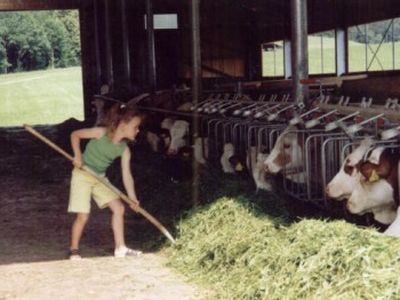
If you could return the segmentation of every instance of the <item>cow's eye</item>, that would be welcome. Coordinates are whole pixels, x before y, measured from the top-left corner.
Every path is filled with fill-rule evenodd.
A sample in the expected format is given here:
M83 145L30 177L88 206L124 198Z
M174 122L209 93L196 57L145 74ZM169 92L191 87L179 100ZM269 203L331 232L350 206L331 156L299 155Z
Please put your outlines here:
M349 174L350 175L351 175L354 169L354 166L352 166L346 165L344 169L345 173Z
M288 149L292 146L289 144L285 144L283 145L284 149Z

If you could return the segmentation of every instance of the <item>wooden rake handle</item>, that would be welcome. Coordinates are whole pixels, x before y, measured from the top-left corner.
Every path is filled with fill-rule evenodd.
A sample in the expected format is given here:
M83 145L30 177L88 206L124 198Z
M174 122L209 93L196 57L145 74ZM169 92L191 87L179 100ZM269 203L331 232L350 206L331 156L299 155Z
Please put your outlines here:
M123 200L130 205L133 210L142 215L161 231L172 243L175 243L175 240L165 227L156 219L144 209L138 205L135 209L131 206L135 204L129 197L118 189L108 181L104 178L99 176L92 170L87 166L83 165L80 169L83 170L92 176L97 180L117 194ZM24 128L33 135L52 148L59 153L72 162L74 159L71 155L62 149L54 143L37 131L28 125L24 125Z

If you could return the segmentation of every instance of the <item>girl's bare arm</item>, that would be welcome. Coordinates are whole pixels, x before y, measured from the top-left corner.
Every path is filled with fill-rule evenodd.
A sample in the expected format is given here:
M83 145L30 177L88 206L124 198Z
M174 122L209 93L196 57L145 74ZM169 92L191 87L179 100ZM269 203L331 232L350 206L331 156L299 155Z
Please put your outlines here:
M134 184L134 180L132 176L130 165L131 154L130 150L127 146L126 148L122 155L121 160L121 165L122 175L124 186L129 198L134 201L136 205L140 205L139 204L135 190Z
M82 167L82 153L80 147L80 140L83 139L101 138L106 132L106 129L103 127L94 127L92 128L88 128L76 130L71 133L70 139L72 148L74 155L74 160L73 164L78 167Z

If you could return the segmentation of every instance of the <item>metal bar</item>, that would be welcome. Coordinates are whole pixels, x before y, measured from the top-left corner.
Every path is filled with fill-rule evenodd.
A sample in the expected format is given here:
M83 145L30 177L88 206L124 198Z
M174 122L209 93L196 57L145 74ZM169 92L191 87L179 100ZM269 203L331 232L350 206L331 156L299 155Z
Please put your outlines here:
M365 64L366 70L368 70L367 65L368 67L368 44L369 46L368 42L367 29L367 24L364 25L364 29L365 45L366 45L365 48Z
M396 62L395 55L395 48L394 33L394 19L392 19L392 50L393 66L393 70L395 70L395 60Z
M126 0L120 0L121 4L121 11L122 33L122 44L123 56L124 80L126 85L130 86L131 82L130 78L131 76L130 60L129 41L129 36L127 23L126 8Z
M192 0L190 5L191 27L192 60L192 101L195 106L199 102L202 92L201 81L202 71L201 66L200 31L200 0ZM193 160L193 187L192 200L195 205L198 204L199 192L199 174L198 165ZM198 137L198 125L199 123L198 114L195 113L193 116L193 130L194 138Z
M96 71L96 80L97 88L99 91L101 84L102 70L101 65L100 52L99 31L99 18L98 13L99 15L98 4L98 0L94 0L94 27L95 51Z
M368 41L366 43L365 53L366 51L366 68L368 64L367 56L368 58L368 47L373 54L374 52L374 51L370 45L369 46ZM366 30L363 31L365 31L364 33L360 30L358 26L356 26L356 28L360 34L362 34L366 35ZM376 59L380 66L383 71L383 66L381 62L378 57ZM368 40L368 39L366 36L366 40Z
M373 51L373 56L369 65L367 69L367 71L368 71L376 57L377 57L377 53L379 52L381 45L382 47L383 42L387 35L390 28L393 23L393 19L392 19L381 40L378 46L378 47L374 53ZM382 70L384 70L383 66L381 65Z
M321 74L324 74L324 55L323 50L324 52L323 45L323 37L322 32L320 38L321 36Z
M273 51L274 67L274 76L277 76L277 72L276 59L276 50L275 43L273 43Z
M307 100L308 96L308 87L301 84L301 80L307 79L309 71L308 68L308 46L307 13L307 0L291 0L291 31L292 35L291 39L292 43L292 63L293 85L293 90L292 94L295 102Z
M146 20L147 42L147 56L148 62L147 66L148 70L148 84L150 92L154 93L156 86L156 68L155 47L154 24L153 4L153 0L146 0Z
M347 72L346 67L346 35L345 30L341 29L337 28L339 29L336 29L336 37L335 41L336 47L336 75L339 76L346 73Z
M289 40L285 40L284 43L284 74L286 80L292 76L292 69L291 50L291 41Z
M193 116L193 112L189 112L173 111L165 109L155 108L144 107L138 106L139 109L143 111L156 112L169 114L179 116L191 117L190 118Z
M112 47L111 35L110 26L110 11L109 0L104 0L105 6L105 35L106 57L106 75L107 83L110 87L110 89L112 89L114 84L113 72L113 68Z
M331 111L336 110L338 113L343 114L350 114L358 111L362 117L372 117L377 115L381 113L384 113L386 118L392 121L400 121L400 114L397 112L393 110L389 110L382 107L382 108L371 107L369 108L364 108L348 106L340 106L329 104L319 104L318 107L323 111Z
M190 8L191 8L191 29L192 35L191 33L192 55L192 88L193 102L195 105L198 103L201 93L201 70L200 35L200 19L199 10L200 0L192 0Z

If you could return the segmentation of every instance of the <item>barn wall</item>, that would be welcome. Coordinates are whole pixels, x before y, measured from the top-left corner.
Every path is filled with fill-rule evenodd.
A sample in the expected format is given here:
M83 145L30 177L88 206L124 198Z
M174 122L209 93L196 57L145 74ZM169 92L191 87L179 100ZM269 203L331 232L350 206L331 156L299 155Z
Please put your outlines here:
M308 29L309 33L313 33L335 29L337 27L342 28L360 24L368 23L396 17L400 17L400 6L398 0L340 0L332 1L308 0L308 20L309 24ZM260 41L267 42L286 38L290 39L290 15L287 14L290 7L286 1L286 6L274 9L271 5L271 1L261 5L260 11L265 13L260 13L255 17L259 19Z
M389 98L400 98L400 75L388 75L384 77L380 76L374 76L364 79L356 80L344 81L342 87L342 94L350 96L355 99L360 99L365 96L368 97L372 97L375 99L374 103L377 104L378 102L383 104L385 99Z
M232 30L232 28L217 28L201 27L201 33L202 65L204 66L202 76L207 78L214 77L228 76L237 77L245 77L246 46L239 28ZM180 67L180 73L183 78L190 78L191 63L190 54L191 56L190 47L184 46L182 50L183 62ZM190 31L185 31L183 34L183 45L190 45Z
M89 1L82 0L84 1L74 0L28 0L23 1L11 0L0 0L0 10L35 10L58 9L75 9Z
M400 16L400 8L399 1L395 0L378 0L380 1L372 0L349 0L344 2L344 9L343 14L345 17L344 23L348 26L352 26L352 25L368 23L372 22Z

